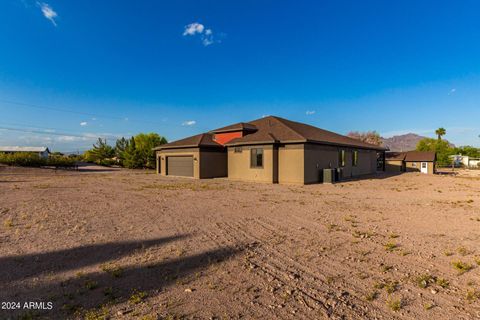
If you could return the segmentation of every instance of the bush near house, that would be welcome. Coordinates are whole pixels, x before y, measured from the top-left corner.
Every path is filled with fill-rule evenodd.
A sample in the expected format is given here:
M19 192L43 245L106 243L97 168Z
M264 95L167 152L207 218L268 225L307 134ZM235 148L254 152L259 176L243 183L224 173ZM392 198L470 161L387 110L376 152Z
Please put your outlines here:
M70 158L62 156L51 156L48 158L41 158L38 154L34 153L11 153L13 154L0 153L0 163L12 166L35 167L47 166L64 167L71 167L75 165L75 159Z
M480 148L478 148L471 146L459 146L461 147L457 147L453 148L453 154L458 155L468 156L474 158L480 158Z

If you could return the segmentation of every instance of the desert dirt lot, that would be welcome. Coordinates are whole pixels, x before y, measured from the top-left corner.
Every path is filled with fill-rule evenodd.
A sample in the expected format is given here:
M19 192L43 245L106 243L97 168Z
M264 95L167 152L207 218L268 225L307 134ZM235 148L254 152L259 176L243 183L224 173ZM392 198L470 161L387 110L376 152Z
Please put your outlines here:
M120 170L75 172L1 167L0 176L0 302L21 302L21 309L16 311L0 309L0 319L21 316L25 318L148 319L196 318L201 319L291 319L295 318L316 319L480 319L480 175L478 171L464 172L457 176L429 176L412 173L326 185L291 186L233 182L223 179L200 181L159 177L151 172ZM23 302L53 302L53 310L35 311L24 309Z

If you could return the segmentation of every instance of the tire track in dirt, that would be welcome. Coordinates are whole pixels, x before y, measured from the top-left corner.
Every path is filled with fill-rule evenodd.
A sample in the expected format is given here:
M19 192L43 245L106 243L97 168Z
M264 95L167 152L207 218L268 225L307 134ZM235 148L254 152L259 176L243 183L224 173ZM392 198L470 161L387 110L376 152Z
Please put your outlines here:
M352 265L346 260L337 261L329 259L326 261L322 261L322 266L330 265L326 270L334 270L342 274L348 274L349 271L355 269L357 265ZM276 216L274 222L265 217L259 217L255 219L256 225L264 227L269 232L276 232L276 227L272 227L272 225L279 224L285 227L285 223ZM409 261L408 266L409 270L414 269L413 273L420 275L421 274L425 274L425 260L421 257L414 256L409 258L414 259L414 263ZM341 287L352 289L353 288L355 292L360 293L364 297L373 290L366 291L364 286L358 285L342 278L335 278L341 285ZM401 286L412 282L412 287L408 289L417 295L424 295L425 291L422 289L413 286L414 279L410 277L402 277L399 282L400 287ZM440 294L442 295L435 294L435 303L440 306L452 304L452 300L451 295ZM376 272L362 272L367 273L370 279L380 283L391 277L378 277ZM394 255L396 256L390 256L390 260L394 259L394 265L402 266L404 262L401 257ZM297 267L306 273L310 272L310 276L317 277L320 275L310 270L305 270L301 264L297 264ZM368 239L378 246L383 248L383 244L380 242L373 239ZM377 257L372 257L374 261L384 260L385 255L380 255ZM472 314L465 310L465 316L470 317L475 316ZM291 250L281 252L282 255L287 256ZM454 291L458 288L451 286L448 293ZM451 312L458 313L460 310L452 308ZM290 234L293 232L300 232L297 230L290 230ZM362 302L365 302L361 298L357 298ZM411 315L412 317L416 317L418 315ZM288 257L293 261L294 261L292 257ZM436 272L437 277L439 272Z
M322 266L330 265L329 266L328 270L340 271L341 274L348 274L349 271L355 269L357 265L350 264L349 261L341 260L342 261L329 259L326 261L322 261ZM342 277L335 279L341 283L342 287L347 288L354 289L354 291L361 294L360 296L364 297L372 291L371 289L366 291L364 287L346 280ZM414 256L409 259L413 258L415 263L409 262L407 267L411 270L413 266L414 271L409 273L420 275L421 274L425 274L425 260L421 257ZM437 293L435 296L436 305L448 305L452 304L451 292L454 292L458 289L450 285L448 293L438 295ZM412 277L402 277L399 279L399 286L408 285L410 282L412 286L407 289L418 295L423 296L426 290L418 288L413 285L414 280ZM260 217L255 220L257 225L262 225L269 232L275 232L275 228L272 228L271 225L277 223L281 223L281 220L277 220L271 221L271 224L264 221L269 218L264 217ZM364 271L361 273L367 273L370 279L378 283L385 281L392 276L380 277L373 270L372 272ZM396 266L402 266L405 262L402 258L396 255L388 256ZM385 260L385 255L380 255L376 257L372 256L372 260L379 261ZM370 238L369 240L383 249L383 244ZM474 314L468 312L464 315L471 318ZM451 311L458 314L459 310L452 308ZM282 252L282 254L286 256L291 250ZM317 276L319 275L313 272L313 276ZM439 272L434 272L437 277ZM297 231L289 230L292 232L299 232ZM298 268L302 268L301 263ZM381 263L376 263L374 264L378 265ZM358 298L363 302L362 298Z
M318 282L321 276L306 270L292 258L277 250L271 246L265 245L265 240L260 236L253 235L245 230L245 226L238 222L234 225L224 224L231 229L240 231L244 237L255 243L261 243L255 249L256 257L261 256L268 260L256 261L250 260L256 267L261 269L264 273L277 279L282 282L284 286L295 288L300 295L300 299L309 300L310 304L305 300L305 305L310 309L323 309L325 316L344 315L350 314L355 318L361 317L365 316L364 312L359 310L355 310L355 304L359 301L351 302L352 298L348 295L337 295L331 290L325 290L326 283L322 282L323 286L319 286ZM310 280L305 277L300 278L297 270L301 270L304 275L308 275L312 280Z

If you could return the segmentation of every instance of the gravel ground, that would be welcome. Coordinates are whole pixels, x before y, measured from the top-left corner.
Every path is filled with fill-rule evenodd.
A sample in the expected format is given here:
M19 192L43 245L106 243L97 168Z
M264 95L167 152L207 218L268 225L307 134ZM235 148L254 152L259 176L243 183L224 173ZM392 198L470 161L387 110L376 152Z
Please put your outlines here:
M449 174L429 176L412 173L326 185L293 186L232 182L222 179L200 181L160 177L149 171L107 170L83 168L80 172L42 169L27 169L0 167L0 298L0 319L23 318L147 319L178 318L211 319L237 318L292 319L480 319L480 171L460 171L454 176Z

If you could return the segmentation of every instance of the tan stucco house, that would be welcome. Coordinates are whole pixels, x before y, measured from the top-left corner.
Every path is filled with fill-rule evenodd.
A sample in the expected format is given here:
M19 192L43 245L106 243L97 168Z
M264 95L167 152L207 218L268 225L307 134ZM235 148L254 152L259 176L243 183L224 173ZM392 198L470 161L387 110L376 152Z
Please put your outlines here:
M342 179L377 173L378 163L383 171L383 161L379 162L378 158L384 159L385 148L363 142L309 125L273 116L269 116L246 123L238 123L163 145L155 149L157 157L157 172L162 175L173 176L184 176L199 178L227 177L232 180L253 181L272 183L310 184L320 182L323 169L338 169Z
M406 152L387 152L385 155L385 168L387 172L419 172L427 174L434 174L436 166L436 153L428 151L408 151Z

